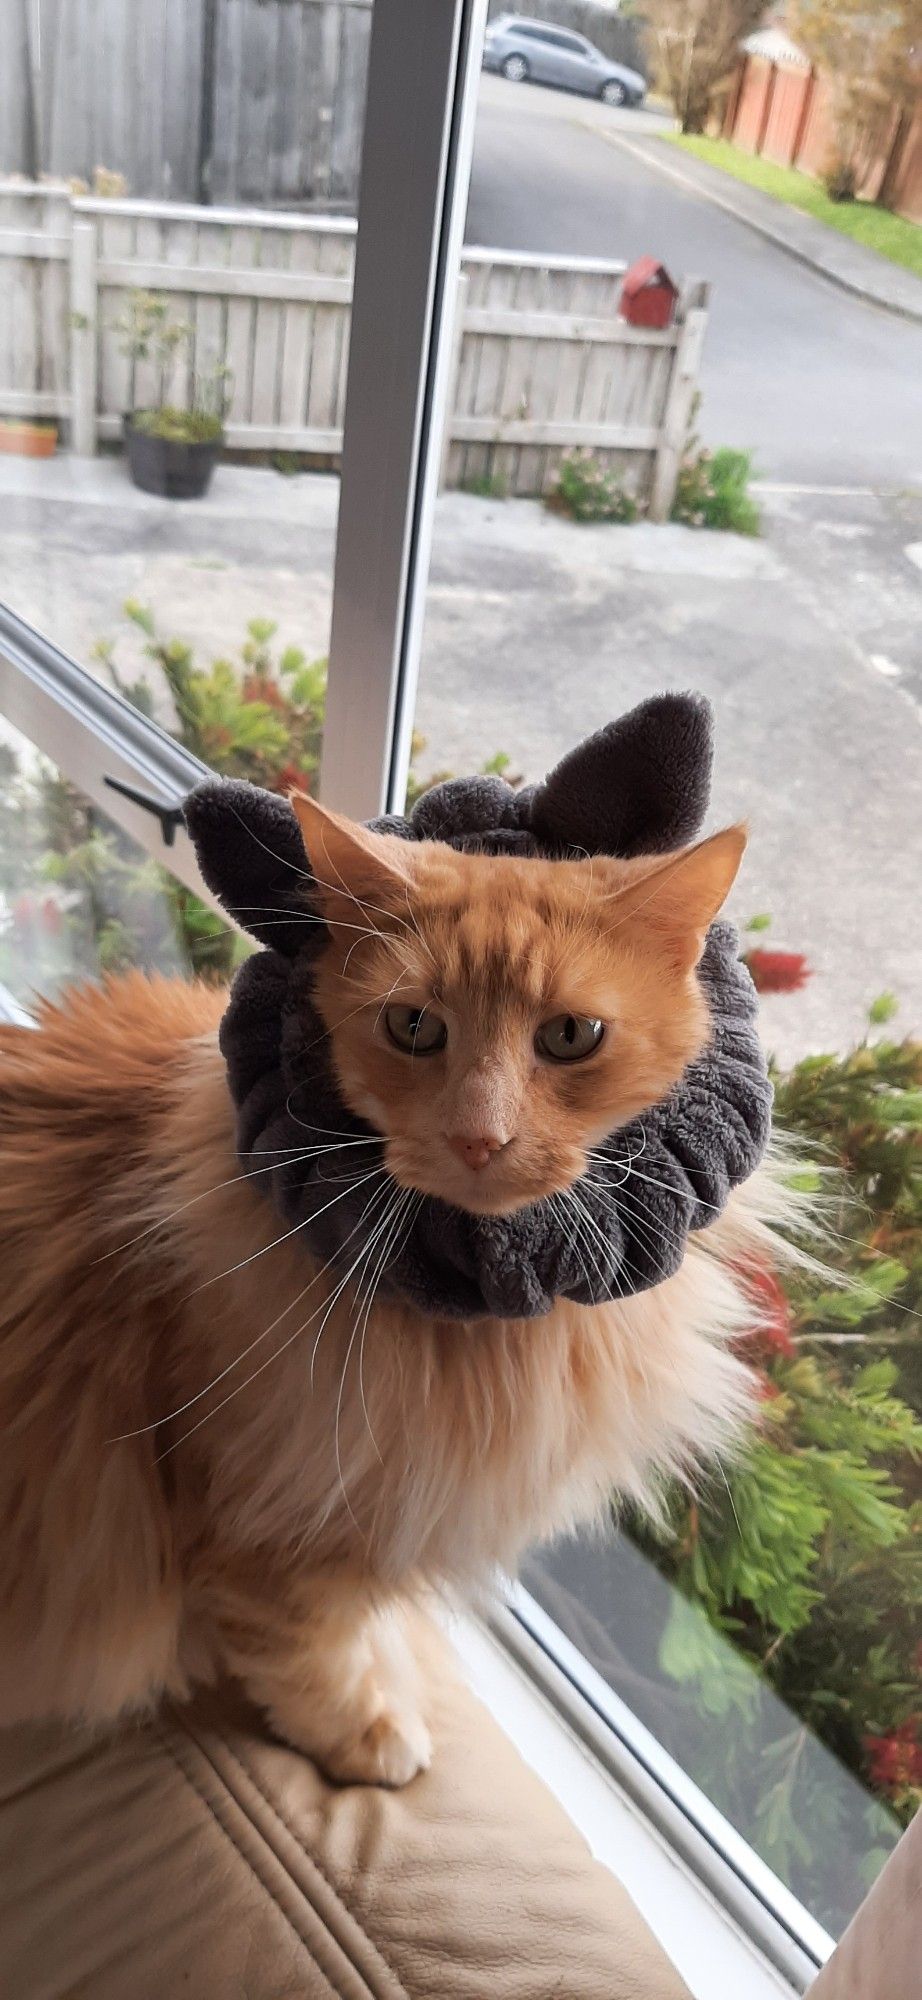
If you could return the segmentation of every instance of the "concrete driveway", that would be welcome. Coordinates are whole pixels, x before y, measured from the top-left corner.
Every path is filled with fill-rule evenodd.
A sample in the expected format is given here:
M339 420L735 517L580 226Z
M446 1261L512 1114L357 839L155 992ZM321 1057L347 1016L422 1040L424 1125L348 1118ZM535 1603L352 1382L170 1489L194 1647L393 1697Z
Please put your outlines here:
M786 482L922 488L922 329L841 292L696 194L679 187L610 141L620 132L628 139L653 131L663 120L486 75L481 87L467 228L467 242L501 248L627 258L654 252L677 275L705 276L712 282L712 311L703 363L701 428L708 442L755 448L761 476Z
M770 495L763 541L669 527L577 527L530 501L495 502L455 492L438 502L418 710L427 745L419 769L472 770L501 748L526 777L538 777L582 734L661 687L698 687L714 701L717 716L718 770L712 823L747 817L752 838L734 908L739 918L772 912L772 942L806 952L815 973L805 992L765 1004L767 1040L785 1057L860 1037L870 1001L887 987L900 997L899 1030L922 1028L922 954L917 913L922 864L922 687L913 682L922 577L922 499ZM119 459L82 462L60 458L46 464L0 459L0 596L87 663L95 638L118 633L122 600L137 595L154 608L163 636L187 638L206 659L238 649L250 617L275 616L281 639L320 654L327 647L338 481L222 466L207 501L160 502L131 488ZM125 666L142 664L138 635L125 628L118 650Z

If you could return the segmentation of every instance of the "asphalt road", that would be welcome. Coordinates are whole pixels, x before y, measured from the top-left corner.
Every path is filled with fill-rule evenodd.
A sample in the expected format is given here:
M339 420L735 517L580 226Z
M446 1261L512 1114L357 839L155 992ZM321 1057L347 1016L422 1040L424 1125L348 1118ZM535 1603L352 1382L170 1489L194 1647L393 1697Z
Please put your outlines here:
M644 114L616 111L559 93L482 77L466 240L488 247L631 258L647 252L658 255L676 275L706 276L713 284L712 311L703 365L701 429L708 442L755 448L759 474L781 482L922 488L922 330L841 291L690 190L685 191L611 142L606 133L642 134L662 123Z

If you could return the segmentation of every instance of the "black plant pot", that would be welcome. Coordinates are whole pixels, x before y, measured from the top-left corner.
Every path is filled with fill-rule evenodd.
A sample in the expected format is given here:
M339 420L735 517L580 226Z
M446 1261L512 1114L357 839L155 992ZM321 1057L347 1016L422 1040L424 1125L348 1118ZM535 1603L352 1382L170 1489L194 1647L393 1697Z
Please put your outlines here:
M167 439L137 429L130 414L123 418L123 437L130 475L133 483L142 490L168 498L187 499L201 497L207 490L223 444L221 439L205 442L186 442Z

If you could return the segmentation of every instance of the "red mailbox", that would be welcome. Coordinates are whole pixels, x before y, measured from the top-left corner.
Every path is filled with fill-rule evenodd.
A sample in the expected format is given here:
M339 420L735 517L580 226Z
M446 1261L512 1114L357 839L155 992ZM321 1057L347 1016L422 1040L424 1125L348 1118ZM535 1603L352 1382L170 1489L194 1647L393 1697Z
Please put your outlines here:
M664 266L651 256L643 256L628 268L623 279L619 304L619 314L630 324L647 328L664 329L671 324L679 294L676 286Z

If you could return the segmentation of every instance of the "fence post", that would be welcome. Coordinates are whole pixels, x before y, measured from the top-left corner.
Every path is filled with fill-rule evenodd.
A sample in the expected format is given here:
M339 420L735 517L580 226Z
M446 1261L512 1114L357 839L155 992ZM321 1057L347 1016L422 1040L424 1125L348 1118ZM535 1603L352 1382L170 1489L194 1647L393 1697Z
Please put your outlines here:
M444 429L439 478L439 492L447 486L449 460L452 443L452 421L457 411L457 401L464 328L464 316L469 282L466 274L462 270L457 281L454 305L454 318L451 340L451 356L448 374L448 384L445 404Z
M695 279L684 288L679 308L678 332L659 442L655 457L649 512L650 519L659 522L668 519L674 500L679 467L686 443L697 385L700 359L707 320L708 283Z
M74 218L72 224L70 286L71 323L70 342L71 412L70 436L71 448L76 455L90 457L96 453L97 378L97 247L95 222Z

